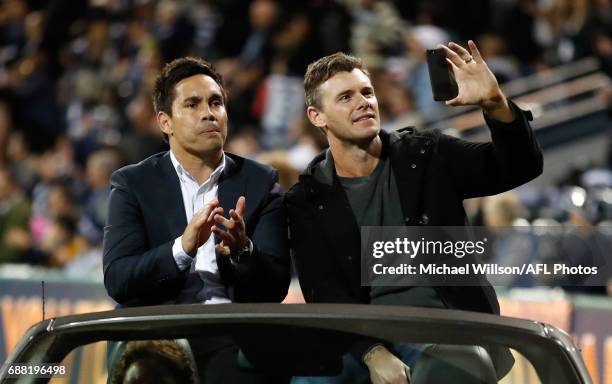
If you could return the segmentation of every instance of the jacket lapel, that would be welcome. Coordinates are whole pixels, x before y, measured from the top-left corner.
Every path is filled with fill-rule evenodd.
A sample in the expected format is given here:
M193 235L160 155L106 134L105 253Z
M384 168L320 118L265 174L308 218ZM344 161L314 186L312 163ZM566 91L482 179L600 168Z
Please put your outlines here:
M225 216L228 217L230 209L234 209L236 205L237 201L240 196L245 196L246 192L246 178L242 177L239 177L239 168L237 163L230 157L226 155L226 164L222 174L219 180L218 193L218 198L221 206L224 210Z
M176 171L173 167L170 157L170 153L168 151L164 156L159 159L156 166L159 171L160 182L153 185L163 185L168 187L157 188L159 195L159 204L162 208L173 239L178 237L184 232L187 222L184 204L179 180Z
M239 166L231 157L226 154L225 157L226 163L222 174L219 180L218 191L218 197L220 205L224 210L224 216L229 218L229 210L235 208L237 201L240 196L246 196L246 187L247 181L245 177L240 177ZM228 257L225 257L217 253L216 258L220 274L226 286L231 285L234 280L234 270ZM221 240L215 235L215 244L218 244ZM229 295L233 298L233 291L229 289ZM247 213L245 210L245 225L247 221ZM249 207L247 198L247 211Z

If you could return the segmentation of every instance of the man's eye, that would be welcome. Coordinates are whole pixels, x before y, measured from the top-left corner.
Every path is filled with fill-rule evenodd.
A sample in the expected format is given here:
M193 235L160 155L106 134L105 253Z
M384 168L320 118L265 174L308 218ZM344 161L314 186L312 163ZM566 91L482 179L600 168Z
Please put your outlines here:
M192 109L196 107L196 104L194 103L189 103L185 105L187 106L185 107Z
M220 100L216 100L211 103L212 106L219 107L223 105L223 104Z
M346 101L350 100L350 96L348 95L344 95L340 96L339 100L342 101Z

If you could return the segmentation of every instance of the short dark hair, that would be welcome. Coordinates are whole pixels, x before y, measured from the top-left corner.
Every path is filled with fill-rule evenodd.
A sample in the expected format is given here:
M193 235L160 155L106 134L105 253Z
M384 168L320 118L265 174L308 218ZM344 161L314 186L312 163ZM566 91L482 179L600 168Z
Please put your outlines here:
M172 105L175 95L175 85L183 79L199 74L203 74L212 78L219 86L221 90L224 102L226 102L227 97L223 82L222 76L217 72L212 64L203 59L195 57L183 57L174 60L166 64L158 76L155 81L153 95L153 104L156 115L161 111L172 117ZM168 136L164 133L164 140L168 143Z
M319 90L319 86L330 78L340 72L350 72L356 69L361 70L366 76L370 77L370 74L364 66L362 60L358 58L341 52L338 52L319 59L308 66L304 79L304 86L305 98L307 106L312 106L317 108L321 108L321 103Z
M109 373L109 383L116 384L123 383L128 369L133 363L140 362L145 364L150 368L160 368L168 370L175 377L179 383L196 383L195 371L192 359L187 351L183 348L174 340L144 340L142 341L132 341L128 342L124 351L118 361L114 364Z

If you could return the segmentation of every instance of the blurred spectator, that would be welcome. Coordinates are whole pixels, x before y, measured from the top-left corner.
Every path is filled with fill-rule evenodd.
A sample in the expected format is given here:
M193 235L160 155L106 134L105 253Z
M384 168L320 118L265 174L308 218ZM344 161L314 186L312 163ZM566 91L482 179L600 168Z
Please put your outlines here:
M224 15L216 8L212 2L201 2L193 4L193 9L189 10L189 15L195 28L193 41L194 45L193 50L193 54L197 56L206 57L213 59L217 57L221 54L214 44L214 37L222 23Z
M347 9L334 0L321 0L310 2L310 17L313 36L320 46L321 51L319 56L323 56L339 52L349 52L349 44L351 24L351 17Z
M414 100L415 108L424 122L429 122L434 120L439 117L440 112L444 105L434 101L429 78L429 74L426 62L426 49L434 49L437 44L441 41L450 41L450 35L444 30L438 27L430 25L420 25L407 30L402 34L406 52L406 57L407 61L406 66L408 69L400 79L405 87L410 90Z
M589 14L589 0L554 0L545 5L540 5L542 14L537 25L536 36L542 46L549 48L547 61L551 64L567 63L573 60L585 57L590 53L589 48L588 37L584 28Z
M541 12L538 4L538 0L515 0L512 7L502 19L501 34L507 44L508 52L518 59L522 66L521 71L523 75L529 74L535 71L538 64L542 59L542 48L535 35L536 21L540 16Z
M528 230L521 230L520 225L529 224L521 217L523 209L515 192L507 192L499 195L483 198L483 212L485 225L490 229L493 236L493 257L491 261L499 265L512 266L519 266L533 262L537 259L537 242L535 236ZM533 276L527 274L523 276L517 275L509 275L497 279L498 282L508 287L529 287L534 285Z
M224 58L216 62L216 67L224 78L227 91L231 96L228 108L232 112L230 126L235 128L234 132L238 132L240 126L245 124L256 123L252 113L252 106L250 100L254 98L256 88L262 77L268 71L271 51L271 41L273 30L280 21L280 8L277 2L273 0L253 0L248 7L250 31L237 57Z
M301 82L307 63L323 55L342 50L363 57L370 68L380 104L382 126L387 130L433 123L446 116L450 109L432 98L424 52L438 43L477 37L481 53L500 82L592 55L601 61L603 70L612 75L612 7L609 0L476 0L467 3L445 0L403 2L398 0L318 0L303 2L280 0L179 1L175 0L117 1L42 1L6 0L0 6L0 170L10 173L16 195L31 203L30 229L11 230L9 238L22 251L19 261L67 266L71 274L99 269L100 235L103 225L109 172L122 162L135 163L168 147L162 140L150 98L152 82L163 64L175 56L194 55L213 60L226 79L231 119L227 150L247 157L263 159L279 167L286 187L327 144L325 138L305 120ZM580 164L558 185L538 189L525 217L537 220L581 221L562 202L566 187L583 186L590 206L583 209L589 225L612 219L603 186L594 187L583 176L595 164ZM612 107L612 90L602 89L600 97ZM500 219L503 205L513 206L507 201L490 214ZM2 213L14 200L1 199ZM592 209L599 212L596 220L589 216ZM487 207L499 204L489 200Z
M304 115L301 119L296 120L290 129L292 135L295 143L288 151L288 161L291 166L300 172L304 171L312 159L318 154L328 147L327 137L316 127L314 127Z
M9 138L11 131L12 127L11 114L9 107L6 103L0 101L0 165L7 164L8 160L6 151L8 147Z
M479 49L481 55L497 79L500 84L518 78L520 74L515 62L507 55L504 41L497 35L492 34L486 34L478 37Z
M380 112L381 114L382 128L388 131L391 131L406 127L418 127L422 126L421 116L415 108L414 101L408 90L388 75L383 75L378 77L376 86Z
M2 2L0 10L1 17L0 22L0 27L2 39L1 43L3 47L2 52L2 62L5 63L17 59L20 55L25 43L25 19L28 13L27 3L22 0L7 0Z
M65 183L75 186L82 182L82 179L72 177L75 167L72 151L72 143L64 137L57 140L53 148L40 155L36 156L34 163L35 171L38 179L31 193L32 199L32 218L30 226L34 243L38 244L47 225L46 225L52 216L49 212L49 201L50 189L61 180L65 180Z
M18 185L20 185L24 192L30 195L36 181L36 159L30 151L28 146L28 142L21 131L14 131L9 135L6 150L7 165L15 175Z
M516 221L522 217L523 209L516 194L512 192L507 192L502 194L489 197L483 199L483 206L484 222L487 227L497 227L506 228L514 226Z
M587 37L587 41L583 42L588 44L588 48L592 54L600 60L602 64L602 69L610 76L612 76L612 3L607 0L592 0L592 9L586 22L584 28L584 33Z
M78 215L76 200L73 193L65 183L58 181L54 181L48 185L46 197L46 203L44 213L34 214L31 219L30 226L32 233L32 238L34 246L39 247L48 254L52 255L57 248L68 240L75 232L76 222Z
M224 148L229 152L246 158L253 159L260 153L261 149L258 138L258 134L254 128L246 128L231 136Z
M189 53L195 34L195 28L187 16L182 8L183 2L179 2L174 0L159 0L157 4L155 16L155 27L154 34L161 47L161 56L164 63L185 55Z
M53 218L45 232L40 244L40 249L49 255L48 266L55 267L60 267L64 266L78 257L83 252L87 249L87 244L85 239L77 233L77 223L75 218L67 216L60 216Z
M364 60L364 64L369 68L379 67L383 65L385 56L393 52L398 52L401 46L401 35L404 24L395 6L391 1L385 0L340 0L341 3L345 4L352 16L350 44L352 53Z
M585 190L573 188L571 192L573 198L568 214L569 224L566 228L566 232L559 248L560 258L567 266L597 266L603 271L606 266L608 274L610 272L608 259L612 251L609 240L603 232L597 229L594 224L599 218L596 210L588 209L593 207L593 196L588 196ZM577 293L600 294L607 294L607 286L589 284L589 275L567 275L563 277L564 290ZM584 194L584 201L576 198L577 194Z
M29 243L28 223L29 221L31 208L29 202L20 189L12 172L4 167L0 167L0 263L13 262L24 262L23 256L28 247Z
M261 113L260 117L262 129L261 141L264 148L286 148L290 145L289 128L292 123L303 116L304 97L303 92L303 80L302 75L305 71L308 63L316 58L316 50L309 44L313 41L309 40L310 22L306 16L299 14L294 14L288 21L278 28L272 38L272 58L270 70L271 71L258 90L258 95L261 102L260 107Z
M46 65L46 58L42 52L38 50L42 36L42 14L35 12L30 13L27 2L20 0L3 1L0 11L0 29L2 37L0 55L0 88L9 94L12 100L13 108L13 118L26 130L33 145L44 147L46 141L58 134L62 129L61 115L57 105L52 78L49 75ZM32 108L32 100L36 100L36 108Z
M135 99L130 102L127 108L127 113L131 129L123 134L119 147L121 148L125 155L128 163L136 163L156 153L167 149L167 145L163 141L161 132L158 126L150 97L144 93L140 93Z
M197 383L192 354L175 341L167 340L145 340L143 341L131 341L127 343L124 351L109 373L108 382L114 384L157 383L170 384Z
M98 244L102 242L103 230L106 222L108 207L108 200L110 192L110 177L112 173L120 167L122 163L118 153L112 149L102 149L95 152L88 158L86 168L86 178L89 189L89 193L83 205L83 212L79 224L79 230L92 244Z
M279 183L284 192L297 182L300 172L290 164L289 157L287 151L281 150L263 152L261 155L257 157L257 161L271 166L277 170L279 174Z

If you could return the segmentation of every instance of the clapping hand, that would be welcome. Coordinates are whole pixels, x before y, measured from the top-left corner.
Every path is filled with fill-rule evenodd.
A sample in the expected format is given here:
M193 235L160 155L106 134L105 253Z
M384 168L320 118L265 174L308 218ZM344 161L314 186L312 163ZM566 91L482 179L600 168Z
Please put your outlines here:
M229 212L229 218L222 217L222 214L216 214L214 218L216 225L212 227L212 231L221 239L220 243L216 245L216 251L226 256L230 256L239 252L249 245L249 240L246 235L246 230L243 216L246 204L246 200L244 196L241 196L238 200L235 209L231 209ZM226 230L219 228L219 225L223 226Z
M207 241L211 234L215 216L223 214L223 208L219 206L219 201L215 198L210 203L205 205L202 209L195 213L189 222L183 234L181 239L183 250L192 257L194 257L198 248L202 246Z

